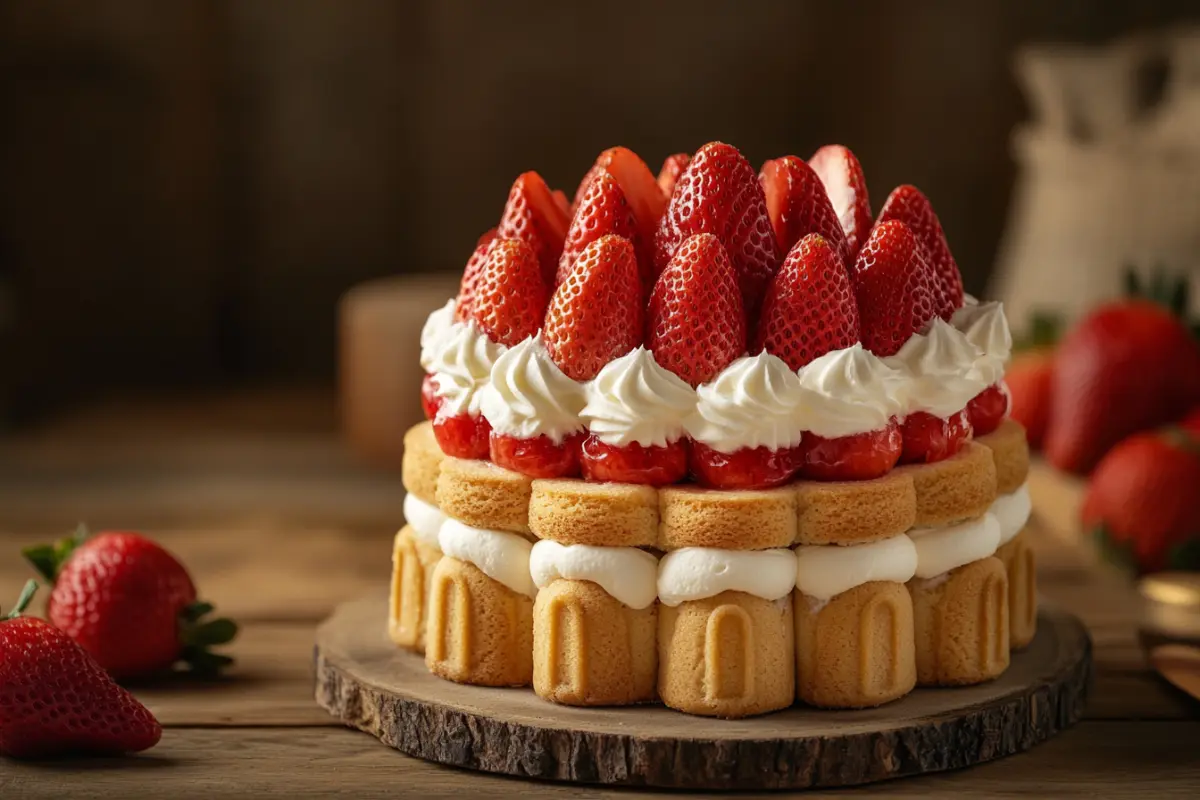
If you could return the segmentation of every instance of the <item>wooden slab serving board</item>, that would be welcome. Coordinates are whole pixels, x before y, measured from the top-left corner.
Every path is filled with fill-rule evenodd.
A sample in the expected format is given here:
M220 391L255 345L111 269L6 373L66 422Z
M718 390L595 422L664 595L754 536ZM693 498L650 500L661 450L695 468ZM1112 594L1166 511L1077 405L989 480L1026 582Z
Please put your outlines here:
M385 634L386 598L382 593L343 605L316 631L316 700L334 716L409 755L449 765L516 776L588 783L696 789L788 789L852 785L973 765L1026 750L1077 721L1082 713L1092 669L1091 640L1077 618L1051 607L1041 611L1037 638L1027 650L1014 655L1011 667L999 680L981 686L952 689L920 689L897 703L867 711L824 711L802 707L746 720L717 720L686 715L658 705L595 710L557 706L541 700L528 689L495 689L447 683L427 673L422 656L395 648Z

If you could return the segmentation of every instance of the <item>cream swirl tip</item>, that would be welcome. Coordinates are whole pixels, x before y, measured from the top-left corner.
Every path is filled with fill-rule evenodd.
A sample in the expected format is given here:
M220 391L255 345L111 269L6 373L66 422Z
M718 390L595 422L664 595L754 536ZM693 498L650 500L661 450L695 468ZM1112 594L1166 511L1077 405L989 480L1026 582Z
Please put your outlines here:
M684 421L685 430L694 439L720 452L731 453L742 448L767 447L775 451L795 446L801 440L801 428L796 417L801 392L799 379L780 358L763 352L757 355L739 358L726 367L714 380L697 388L696 408Z
M506 349L503 345L491 341L473 321L463 324L455 325L431 364L437 395L443 402L439 412L450 415L469 414L474 415L479 413L480 390L489 382L491 373L496 361Z
M850 347L825 353L800 369L798 375L802 391L802 401L799 411L802 428L826 439L856 435L886 428L892 417L904 411L898 396L905 376L857 343Z
M906 413L922 411L941 418L947 418L963 410L969 401L989 385L973 368L981 352L962 333L940 318L934 318L926 333L914 334L895 355L884 358L885 363L901 372L903 379L899 387L899 397L904 403Z
M974 369L989 386L1003 379L1005 369L1011 357L1013 339L1001 302L989 302L975 305L967 305L957 310L951 318L951 325L963 333L966 339L981 352L974 362Z
M586 401L584 386L565 375L549 356L539 335L527 338L500 355L493 366L488 384L480 390L479 408L495 432L523 439L545 435L558 445L566 437L581 430L583 426L579 414Z
M454 316L457 301L452 297L441 307L430 313L423 326L420 336L420 364L428 373L438 352L452 332L453 326L460 323L455 323Z
M644 446L664 446L680 438L683 433L682 421L694 408L696 401L695 391L678 377L658 364L649 350L639 347L607 364L588 386L586 403L580 415L590 432L607 445L624 446L635 443Z

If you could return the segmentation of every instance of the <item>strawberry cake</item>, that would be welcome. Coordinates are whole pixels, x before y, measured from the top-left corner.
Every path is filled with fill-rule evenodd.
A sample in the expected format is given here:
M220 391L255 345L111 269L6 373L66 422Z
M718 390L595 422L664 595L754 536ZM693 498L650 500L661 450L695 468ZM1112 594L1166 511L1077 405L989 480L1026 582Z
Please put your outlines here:
M422 402L428 419L406 435L404 528L396 535L389 633L398 645L424 653L429 670L447 680L490 686L528 686L550 702L584 706L659 702L686 713L741 718L802 703L825 708L866 708L899 699L916 687L970 684L996 678L1034 634L1036 606L1032 553L1023 533L1029 514L1025 431L1009 417L1004 375L1012 344L1002 307L965 296L961 276L929 200L913 186L897 187L873 215L862 166L845 146L826 145L807 161L790 155L768 161L758 172L732 145L713 142L691 155L670 155L656 177L633 151L619 147L601 153L570 201L531 171L516 178L498 225L480 238L464 269L459 295L431 314L421 334Z

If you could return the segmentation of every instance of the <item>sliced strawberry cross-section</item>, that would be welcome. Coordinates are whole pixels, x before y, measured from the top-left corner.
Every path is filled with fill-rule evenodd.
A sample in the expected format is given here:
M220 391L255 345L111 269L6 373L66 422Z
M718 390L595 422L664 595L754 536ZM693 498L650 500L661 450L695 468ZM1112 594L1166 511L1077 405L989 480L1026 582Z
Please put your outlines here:
M652 292L648 311L646 343L660 365L694 387L712 380L725 367L745 352L746 338L746 323L734 267L717 237L705 233L690 237L682 243L658 279Z
M759 176L765 195L768 213L781 251L787 253L804 236L811 233L819 234L829 241L846 264L850 259L845 233L820 179L808 164L796 156L786 156L765 162Z
M872 224L872 215L867 187L862 167L855 155L847 148L841 145L826 145L817 150L808 163L821 179L834 210L840 220L846 237L849 257L856 257L867 237Z
M778 267L782 257L771 223L762 187L753 168L737 149L727 144L715 142L702 146L679 177L655 237L655 269L661 273L688 238L700 234L712 234L724 248L735 270L747 316L754 320L767 285Z
M571 207L578 209L589 186L597 173L602 171L611 174L620 186L632 210L642 237L647 242L651 241L666 204L666 200L653 173L637 154L625 147L613 147L601 153L593 166L580 182Z
M859 314L850 277L835 246L819 234L812 233L799 240L789 253L768 288L751 352L765 351L780 358L796 371L824 353L851 346L859 341Z
M934 317L934 276L911 230L901 221L886 221L876 225L860 252L851 275L858 307L863 345L879 357L894 355L912 335L922 330L928 321Z
M951 253L940 222L927 197L912 185L902 185L893 190L885 202L879 216L879 221L897 220L906 224L912 232L935 275L935 314L948 321L955 311L963 305L964 288L960 271Z
M541 267L544 280L548 284L552 283L557 268L569 222L568 218L545 182L537 172L530 171L518 176L511 189L497 232L498 238L523 241L531 247Z
M492 341L508 346L513 346L537 332L541 325L549 295L549 291L533 249L523 241L499 239L489 248L475 285L475 295L470 305L469 314Z
M583 195L572 219L564 244L555 281L556 287L565 282L580 255L587 246L601 237L610 234L625 238L632 243L638 258L638 266L643 276L643 283L648 287L651 264L648 258L649 253L640 232L636 219L621 187L614 177L604 170L597 170Z
M641 281L633 247L629 241L617 235L605 235L588 244L581 252L571 273L553 293L543 328L543 340L551 359L569 377L578 381L591 380L611 361L629 352L642 343L644 329Z

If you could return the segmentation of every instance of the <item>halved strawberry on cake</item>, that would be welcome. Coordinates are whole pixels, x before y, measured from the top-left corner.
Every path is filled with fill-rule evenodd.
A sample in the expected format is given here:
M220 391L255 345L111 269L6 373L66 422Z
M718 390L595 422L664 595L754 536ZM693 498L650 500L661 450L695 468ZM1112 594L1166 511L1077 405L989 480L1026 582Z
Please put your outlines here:
M904 463L935 462L954 456L971 437L972 430L965 406L985 387L971 368L978 354L965 337L936 314L937 298L945 292L912 231L902 221L890 220L876 223L856 262L852 277L859 308L863 345L900 373L903 380L896 390L907 406L902 428L903 448L900 461Z
M841 223L847 241L848 263L857 256L869 234L873 218L864 172L856 156L844 145L833 144L820 147L807 163L819 177L831 202L833 209Z

